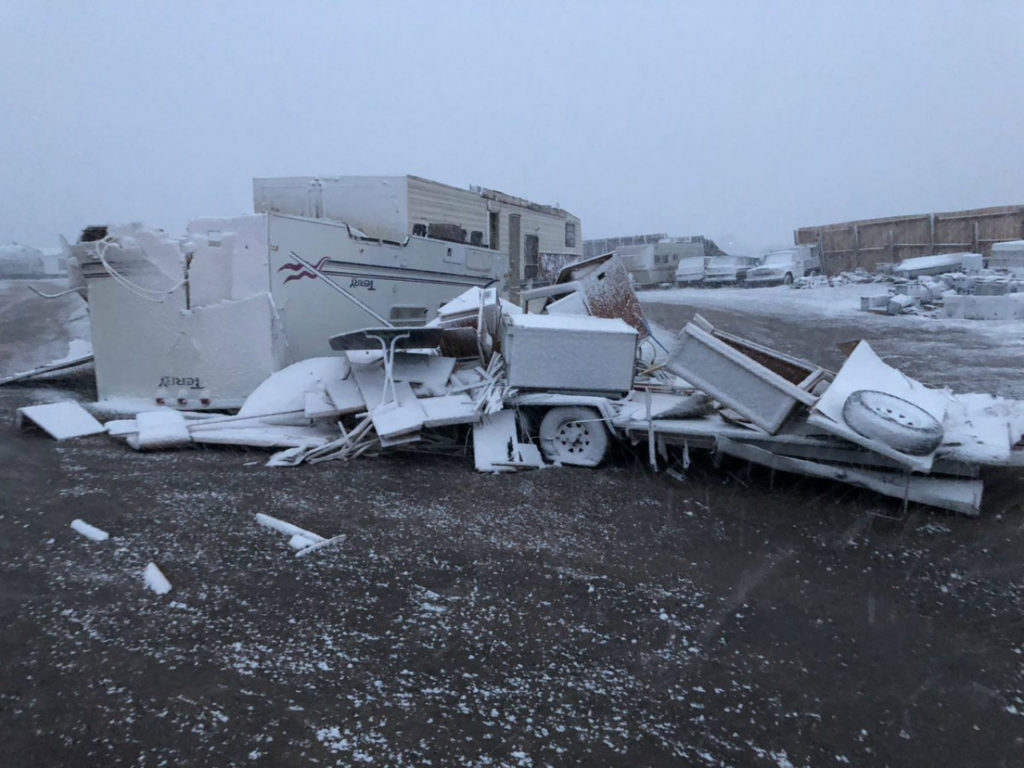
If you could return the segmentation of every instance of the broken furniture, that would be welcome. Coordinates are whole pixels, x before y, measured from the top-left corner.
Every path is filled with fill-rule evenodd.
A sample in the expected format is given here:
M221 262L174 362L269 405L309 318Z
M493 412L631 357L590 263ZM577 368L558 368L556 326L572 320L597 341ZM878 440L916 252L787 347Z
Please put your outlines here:
M379 346L382 354L383 376L381 393L376 404L369 413L377 435L384 447L394 446L412 440L423 425L425 414L407 382L398 392L394 379L395 357L396 349L432 349L440 346L444 331L440 328L393 328L371 328L336 335L330 338L331 349L338 351L363 351Z

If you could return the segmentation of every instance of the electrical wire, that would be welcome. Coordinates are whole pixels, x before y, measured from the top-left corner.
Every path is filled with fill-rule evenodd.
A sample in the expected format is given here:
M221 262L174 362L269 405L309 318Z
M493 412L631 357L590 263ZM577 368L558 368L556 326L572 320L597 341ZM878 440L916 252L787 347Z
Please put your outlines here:
M136 296L155 303L162 303L166 297L187 283L187 277L166 290L152 289L134 283L111 266L106 257L106 251L116 243L109 236L96 243L96 253L102 265L107 272L117 283Z

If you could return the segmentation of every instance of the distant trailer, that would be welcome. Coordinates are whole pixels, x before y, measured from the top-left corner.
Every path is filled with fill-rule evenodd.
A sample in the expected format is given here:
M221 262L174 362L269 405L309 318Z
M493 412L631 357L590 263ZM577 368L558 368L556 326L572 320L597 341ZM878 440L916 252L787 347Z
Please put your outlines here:
M829 275L860 268L872 270L880 263L900 263L905 259L943 253L974 252L989 258L993 244L1024 238L1024 204L970 210L859 220L797 229L794 233L794 244L820 244L823 270Z
M657 243L669 238L665 232L664 233L642 234L587 240L583 241L584 253L584 258L588 259L609 253L623 246L642 245Z
M638 288L654 287L665 284L675 285L676 272L681 259L694 256L702 257L706 254L703 242L696 241L692 242L666 241L652 244L624 246L615 249L614 253L620 258Z
M668 285L675 285L677 268L681 260L692 257L710 257L726 255L711 239L701 236L681 236L677 237L666 237L656 242L622 243L609 250L622 260L634 283L639 288L647 288ZM619 238L626 241L631 238ZM604 242L610 242L615 239L609 239Z

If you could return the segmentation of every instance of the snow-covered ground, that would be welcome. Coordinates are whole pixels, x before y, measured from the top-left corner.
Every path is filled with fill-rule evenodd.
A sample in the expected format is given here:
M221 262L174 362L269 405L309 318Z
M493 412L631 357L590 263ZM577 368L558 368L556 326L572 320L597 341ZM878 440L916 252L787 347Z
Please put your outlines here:
M657 326L657 338L670 348L673 334L698 312L723 329L834 370L841 366L847 352L836 346L837 339L847 342L865 339L886 363L930 386L947 387L956 393L977 392L1024 400L1024 321L983 321L944 318L935 313L889 316L860 310L860 297L887 294L889 283L869 283L796 289L790 287L652 290L638 294L648 319Z
M860 310L860 297L884 295L888 293L889 283L866 283L862 284L848 284L834 287L794 288L787 286L777 286L758 288L684 288L642 291L638 295L643 302L673 303L712 308L725 308L761 314L780 314L790 316L797 313L840 318L868 315Z
M86 376L57 382L78 392L57 392L48 383L0 388L0 564L5 664L0 673L0 730L8 764L425 765L729 765L1014 764L1024 709L1019 554L1022 541L1019 470L998 472L989 480L982 518L971 520L913 508L901 519L897 502L826 483L694 461L684 479L645 473L629 453L600 471L576 469L498 476L475 473L470 462L412 455L285 470L267 470L263 453L224 450L136 453L101 437L58 443L10 427L15 409L40 399L95 396ZM725 308L714 320L780 347L799 340L795 354L826 353L871 323L883 358L910 370L936 367L979 390L1020 371L994 337L982 347L959 352L977 333L908 333L909 324L938 329L944 321L859 313L860 286L826 290L660 291L643 295L650 308L675 296L662 326L677 329L694 307ZM0 365L35 354L61 357L85 313L77 296L45 302L17 286L0 286ZM298 531L337 542L298 558L290 538ZM287 523L267 530L257 512ZM86 536L75 519L110 535ZM145 579L152 562L167 582Z
M0 378L84 352L86 343L92 339L86 302L76 292L53 299L44 299L31 291L29 285L44 293L55 294L67 288L67 280L0 280L0 326L4 330L0 337Z
M1019 342L1024 333L1024 321L984 321L943 318L941 312L890 316L861 310L861 297L888 295L892 284L883 282L799 288L780 286L757 288L686 288L643 291L638 294L642 303L676 304L709 309L726 309L735 312L791 318L803 316L809 319L853 321L867 328L881 328L894 325L936 330L951 329L964 330L996 339Z

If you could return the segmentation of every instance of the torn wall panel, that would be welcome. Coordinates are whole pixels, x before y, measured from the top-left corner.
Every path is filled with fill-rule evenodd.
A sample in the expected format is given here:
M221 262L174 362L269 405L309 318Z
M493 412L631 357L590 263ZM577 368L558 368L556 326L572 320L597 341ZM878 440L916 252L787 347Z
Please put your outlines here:
M89 280L90 305L98 396L101 401L122 398L162 398L169 404L191 407L239 407L251 391L283 364L284 340L277 313L268 293L189 310L185 309L185 290L181 286L158 302L140 296L111 279Z
M228 218L201 218L189 222L187 230L190 239L203 243L212 258L211 264L224 271L228 278L226 287L207 302L193 295L192 306L228 299L239 299L268 290L267 278L269 267L267 232L267 217L260 215L250 215ZM190 277L194 288L203 285L205 272L196 272L197 266L201 271L205 266L198 253L193 258L190 270Z
M925 477L904 473L862 469L847 466L839 467L818 462L781 456L759 448L719 437L716 442L721 452L778 470L833 480L860 487L891 497L974 516L979 515L983 488L983 484L980 480Z
M758 362L738 349L692 323L688 323L678 337L677 342L666 363L667 368L736 411L769 433L777 432L799 402L813 406L817 398Z

